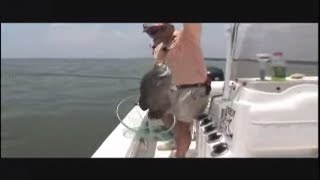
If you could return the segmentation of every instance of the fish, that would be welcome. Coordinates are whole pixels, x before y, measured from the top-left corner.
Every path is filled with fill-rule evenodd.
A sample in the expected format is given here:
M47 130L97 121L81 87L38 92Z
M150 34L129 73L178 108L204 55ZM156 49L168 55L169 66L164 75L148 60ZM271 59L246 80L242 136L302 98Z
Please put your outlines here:
M139 107L143 110L149 110L147 115L151 119L158 119L162 118L165 113L171 108L172 102L170 96L170 90L172 86L172 74L168 66L162 63L156 63L151 70L144 74L141 80L140 84L140 88Z

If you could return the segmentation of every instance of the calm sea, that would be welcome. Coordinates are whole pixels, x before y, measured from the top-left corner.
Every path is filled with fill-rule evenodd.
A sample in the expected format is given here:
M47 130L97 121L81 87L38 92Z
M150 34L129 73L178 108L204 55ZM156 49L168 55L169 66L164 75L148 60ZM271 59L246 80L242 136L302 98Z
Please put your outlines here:
M119 101L128 96L138 93L139 82L141 77L152 65L152 59L140 59L1 59L1 157L90 157L119 123L115 111ZM289 71L317 75L318 71L318 65L300 65L290 65ZM224 68L224 61L213 60L207 61L207 65L213 65L220 68ZM251 76L258 76L252 67L241 70ZM130 111L131 105L127 105L121 111L123 116Z

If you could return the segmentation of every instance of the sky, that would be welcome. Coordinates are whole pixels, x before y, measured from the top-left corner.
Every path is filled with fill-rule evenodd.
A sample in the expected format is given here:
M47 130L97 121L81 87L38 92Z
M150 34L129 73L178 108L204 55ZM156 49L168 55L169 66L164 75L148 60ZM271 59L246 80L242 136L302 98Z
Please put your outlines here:
M151 57L151 50L149 46L152 40L144 33L142 33L142 23L64 23L1 23L1 58L123 58L146 57ZM228 24L220 23L203 23L202 46L203 52L205 57L220 58L224 58L226 54L226 38L225 31ZM182 23L173 23L178 29L182 27Z

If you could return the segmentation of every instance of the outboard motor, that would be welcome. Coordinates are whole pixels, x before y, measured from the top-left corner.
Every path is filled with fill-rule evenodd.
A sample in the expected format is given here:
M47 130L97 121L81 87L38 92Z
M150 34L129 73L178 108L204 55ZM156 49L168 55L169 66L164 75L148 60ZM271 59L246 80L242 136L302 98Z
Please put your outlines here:
M214 81L224 81L224 73L222 69L215 67L209 67L207 68L208 72L207 73L211 80Z

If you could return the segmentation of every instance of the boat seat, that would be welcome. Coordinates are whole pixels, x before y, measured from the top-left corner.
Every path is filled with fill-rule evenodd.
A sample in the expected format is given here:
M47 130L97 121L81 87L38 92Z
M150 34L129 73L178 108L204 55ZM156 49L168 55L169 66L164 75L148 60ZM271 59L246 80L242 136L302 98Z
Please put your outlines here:
M238 106L245 106L248 108L242 108L241 112L236 112L242 114L235 117L234 121L241 122L231 128L239 133L245 143L247 150L251 153L255 153L256 156L265 155L271 152L276 152L280 155L282 151L286 156L290 154L289 152L301 154L309 152L318 146L318 114L316 109L318 108L318 85L314 84L300 84L287 89L280 93L263 92L245 88L239 94L236 102ZM241 129L245 129L245 132L240 133ZM300 148L300 152L296 150Z

